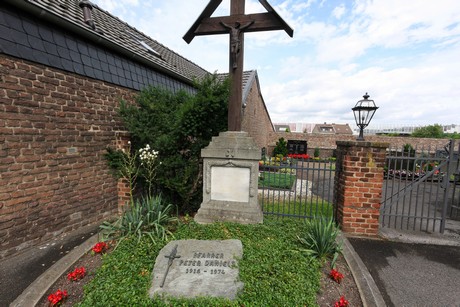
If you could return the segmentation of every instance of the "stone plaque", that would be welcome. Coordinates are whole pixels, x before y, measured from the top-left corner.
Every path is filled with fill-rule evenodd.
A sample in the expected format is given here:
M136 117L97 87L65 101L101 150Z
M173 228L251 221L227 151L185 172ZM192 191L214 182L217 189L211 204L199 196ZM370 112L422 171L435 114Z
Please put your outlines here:
M289 154L306 154L307 152L307 141L295 140L288 140L287 145Z
M176 297L186 297L190 298L200 296L223 297L234 299L239 291L243 288L243 283L239 281L239 276L238 261L242 256L242 244L240 240L225 240L221 241L211 240L177 240L169 243L161 250L156 260L153 272L152 285L149 291L150 298L156 295L168 295Z
M234 167L223 167L213 166L211 169L211 200L217 200L239 202L249 202L249 197L250 173L250 168Z

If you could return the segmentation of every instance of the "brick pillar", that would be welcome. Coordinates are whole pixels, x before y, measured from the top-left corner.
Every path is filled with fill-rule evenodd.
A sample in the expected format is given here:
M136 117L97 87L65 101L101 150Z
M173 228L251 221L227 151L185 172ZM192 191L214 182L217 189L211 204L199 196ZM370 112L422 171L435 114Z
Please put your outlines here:
M120 177L117 184L118 198L118 213L121 214L125 211L130 201L130 191L128 181ZM119 150L129 151L130 147L129 143L130 139L129 135L126 133L120 133L122 132L116 134L116 149Z
M384 143L359 141L337 141L335 185L334 197L335 209L335 217L343 232L354 234L373 236L377 236L379 227L379 211L381 203L381 199L386 151L390 144Z

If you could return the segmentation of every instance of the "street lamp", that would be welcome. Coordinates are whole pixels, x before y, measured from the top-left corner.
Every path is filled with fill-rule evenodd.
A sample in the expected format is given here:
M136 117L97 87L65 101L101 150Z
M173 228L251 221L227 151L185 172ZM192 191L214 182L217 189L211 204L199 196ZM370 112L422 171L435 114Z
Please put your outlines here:
M352 108L354 115L356 123L360 130L359 135L357 139L359 141L364 141L363 132L364 128L368 126L375 112L379 108L375 104L373 100L367 99L370 97L367 92L363 97L364 99L360 100L356 103L355 107Z

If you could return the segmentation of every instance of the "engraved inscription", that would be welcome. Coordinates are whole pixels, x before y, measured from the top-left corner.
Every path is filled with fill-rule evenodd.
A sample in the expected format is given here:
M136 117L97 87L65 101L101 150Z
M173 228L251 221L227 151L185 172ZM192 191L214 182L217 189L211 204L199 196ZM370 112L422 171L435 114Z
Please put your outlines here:
M178 265L184 269L185 274L202 274L221 275L226 274L226 269L230 269L236 266L236 260L230 260L224 258L224 253L218 252L193 252L193 257L190 259L183 259L179 260Z

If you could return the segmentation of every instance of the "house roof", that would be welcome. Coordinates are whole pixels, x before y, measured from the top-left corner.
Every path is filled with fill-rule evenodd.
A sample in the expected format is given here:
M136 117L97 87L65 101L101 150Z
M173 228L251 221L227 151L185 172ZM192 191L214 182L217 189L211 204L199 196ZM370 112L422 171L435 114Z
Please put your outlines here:
M121 53L127 58L139 62L192 85L193 79L204 77L209 72L149 37L145 34L87 0L2 0L6 3L19 8L19 12L24 11L29 13L33 17L37 16L77 36L83 37L105 49L109 49ZM18 36L12 39L17 43L29 47L31 58L45 64L49 61L39 61L42 56L39 51L34 49L34 45L30 45L32 40L37 43L37 39L52 42L65 39L52 32L47 32L27 23L21 24L11 24L9 30L13 31L15 27L29 27L24 31L31 32L29 38L16 31L13 36ZM252 86L256 82L260 92L260 86L256 69L243 72L243 93L242 106L244 107ZM68 42L56 42L57 45L61 45L68 48L73 47L78 54L83 52L74 43L69 47ZM85 61L93 63L89 54L95 50L89 50L84 46L85 52ZM126 73L110 71L111 77L122 76ZM56 57L63 57L63 63L70 63L56 50ZM101 72L95 70L94 77L101 77ZM68 68L77 73L82 69L74 68ZM229 75L227 74L220 74L221 79ZM12 49L10 53L16 53L17 49ZM99 52L93 58L100 58ZM112 58L104 61L117 61ZM87 70L91 64L84 66ZM63 65L65 69L71 66ZM139 81L136 87L143 82ZM144 75L144 71L138 74ZM106 54L101 56L105 58Z
M353 133L351 129L348 124L336 124L334 123L330 124L324 123L322 124L316 124L314 128L313 129L312 133L329 134L351 134Z
M250 71L245 71L243 72L242 85L243 89L242 100L243 107L246 103L247 98L250 92L253 82L257 82L260 90L260 83L259 85L257 70L248 70ZM221 73L216 76L222 81L230 75L227 73Z
M133 59L155 68L165 73L186 81L190 82L195 78L200 78L209 73L209 72L163 45L94 4L89 1L67 0L6 0L6 2L23 9L35 15L48 20L62 27L82 35L95 42L123 53ZM89 17L84 15L85 8L89 8Z

